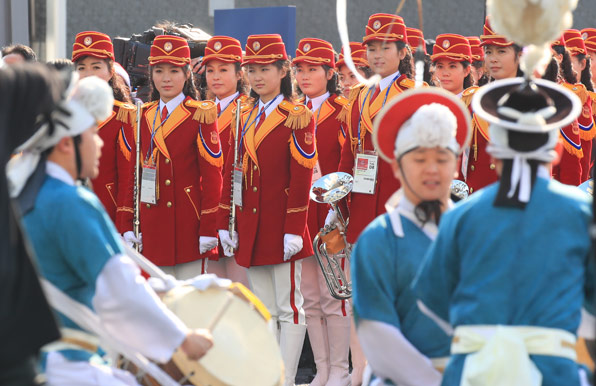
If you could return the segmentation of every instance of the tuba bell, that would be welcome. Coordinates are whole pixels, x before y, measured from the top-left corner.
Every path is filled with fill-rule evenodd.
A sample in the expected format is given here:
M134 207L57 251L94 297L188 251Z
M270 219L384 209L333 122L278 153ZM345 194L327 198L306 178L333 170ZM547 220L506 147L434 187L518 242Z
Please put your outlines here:
M337 172L320 177L312 186L310 192L310 197L314 202L329 204L337 214L339 224L326 225L316 236L313 241L313 247L315 256L323 273L324 278L331 295L335 298L340 300L349 299L352 295L352 287L342 267L342 263L350 264L351 247L347 241L345 233L348 224L337 207L337 203L349 194L353 185L353 177L347 173Z

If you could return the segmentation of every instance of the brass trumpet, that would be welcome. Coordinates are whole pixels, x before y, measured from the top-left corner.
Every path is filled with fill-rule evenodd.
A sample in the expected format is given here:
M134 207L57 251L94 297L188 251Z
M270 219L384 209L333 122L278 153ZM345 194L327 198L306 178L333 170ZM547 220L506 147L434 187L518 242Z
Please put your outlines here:
M314 202L329 204L337 214L339 223L325 226L316 236L313 241L314 254L319 264L331 295L335 298L340 300L349 299L352 295L352 286L341 266L342 259L346 259L347 264L350 264L351 246L347 241L345 233L348 223L343 217L337 206L338 202L349 194L353 185L353 177L347 173L337 172L323 176L312 185L310 192L310 197Z

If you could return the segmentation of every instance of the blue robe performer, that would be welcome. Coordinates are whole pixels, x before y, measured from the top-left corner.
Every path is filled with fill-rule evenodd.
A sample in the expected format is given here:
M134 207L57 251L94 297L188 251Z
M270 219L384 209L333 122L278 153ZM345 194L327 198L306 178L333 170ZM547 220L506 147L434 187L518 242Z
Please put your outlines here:
M376 218L364 231L359 238L352 255L352 269L354 312L359 339L374 374L388 385L438 385L441 381L440 370L446 366L451 338L417 308L415 296L410 286L430 244L437 234L437 224L441 214L453 204L449 199L451 183L457 169L457 158L469 140L471 124L466 106L455 96L441 89L423 88L404 92L388 104L375 123L373 141L380 156L391 165L402 186L386 203L387 213Z
M438 236L430 248L413 286L419 298L418 307L449 330L454 327L450 361L444 373L443 385L580 385L579 367L576 361L576 332L580 324L582 306L592 294L594 276L593 265L589 258L590 242L588 231L592 216L590 198L579 190L550 179L548 166L556 157L555 149L559 129L573 121L581 111L580 100L563 87L549 81L515 78L495 82L479 90L472 101L474 112L490 123L490 143L488 150L496 160L500 181L464 201L443 217Z

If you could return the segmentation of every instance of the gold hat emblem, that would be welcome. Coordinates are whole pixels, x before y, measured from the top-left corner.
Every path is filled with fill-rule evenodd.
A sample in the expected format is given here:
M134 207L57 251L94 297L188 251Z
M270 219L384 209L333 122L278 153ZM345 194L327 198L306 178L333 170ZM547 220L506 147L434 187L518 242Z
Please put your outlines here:
M172 43L168 41L164 45L164 50L167 52L171 51L173 47Z
M252 46L254 51L258 51L260 48L261 47L259 42L258 41L254 41Z
M215 41L214 48L217 51L221 49L222 45L222 43L218 41L216 43Z
M311 48L310 44L308 43L306 43L303 48L303 50L305 53L309 51Z
M377 30L378 29L381 27L381 22L380 20L376 20L373 24L373 29Z
M87 47L88 46L92 43L92 38L89 36L88 36L84 38L84 43Z
M588 38L588 33L586 32L585 31L582 35L582 39L585 40Z
M443 44L442 42L442 46L444 49L448 49L450 46L450 41L448 40L444 40Z

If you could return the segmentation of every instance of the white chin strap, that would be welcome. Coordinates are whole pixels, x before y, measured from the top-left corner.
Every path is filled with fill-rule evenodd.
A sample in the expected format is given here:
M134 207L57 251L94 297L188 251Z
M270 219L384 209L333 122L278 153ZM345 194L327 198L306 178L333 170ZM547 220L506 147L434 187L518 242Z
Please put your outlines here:
M518 155L514 157L513 162L511 176L511 184L510 189L507 195L510 199L514 196L518 183L520 187L518 197L519 201L526 203L529 202L531 191L531 168L526 157Z

